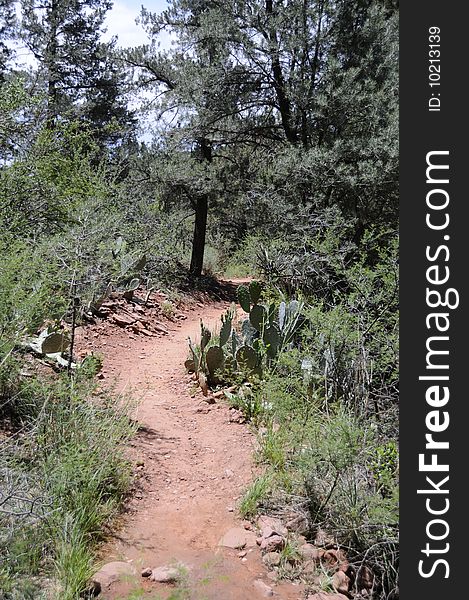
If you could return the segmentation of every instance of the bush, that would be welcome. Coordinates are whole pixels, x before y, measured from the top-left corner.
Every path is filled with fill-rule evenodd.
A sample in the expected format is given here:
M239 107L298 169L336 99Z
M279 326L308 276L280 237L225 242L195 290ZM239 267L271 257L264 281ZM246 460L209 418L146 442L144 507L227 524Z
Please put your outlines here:
M102 535L103 526L114 514L129 486L130 470L124 455L124 443L134 432L128 416L129 404L104 395L94 396L92 383L84 379L78 384L63 377L53 383L35 379L20 384L17 394L23 399L22 428L16 435L4 439L0 462L0 484L7 492L2 498L0 552L4 590L15 589L17 581L33 583L39 581L44 585L44 580L34 578L51 574L56 581L60 600L75 600L83 589L93 569L93 548ZM8 592L5 598L16 598Z
M263 422L268 426L260 437L259 459L267 465L267 470L274 468L276 488L270 499L278 508L290 504L300 506L309 513L311 540L319 529L327 531L347 552L349 561L358 569L365 565L372 568L377 582L375 598L387 598L397 590L398 545L398 455L395 441L384 437L379 421L365 412L356 412L344 402L329 402L324 396L325 387L321 378L312 378L301 369L302 355L300 351L283 354L275 371L256 391L256 403L264 407Z
M239 243L233 251L226 253L224 265L224 277L231 278L256 277L258 273L257 257L257 253L260 246L266 243L266 240L261 236L254 234L249 234Z

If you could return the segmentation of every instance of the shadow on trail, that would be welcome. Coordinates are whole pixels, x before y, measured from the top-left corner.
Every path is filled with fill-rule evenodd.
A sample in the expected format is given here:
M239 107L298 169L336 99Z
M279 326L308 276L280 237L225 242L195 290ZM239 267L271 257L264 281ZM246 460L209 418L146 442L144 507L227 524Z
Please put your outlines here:
M213 300L234 302L237 298L237 290L240 284L249 282L252 278L234 279L218 279L212 275L203 275L198 278L188 276L183 283L178 286L181 291L189 294L202 293L208 296Z
M136 438L148 443L151 444L155 441L162 442L176 442L180 441L180 437L167 436L156 430L145 425L139 424L136 433Z

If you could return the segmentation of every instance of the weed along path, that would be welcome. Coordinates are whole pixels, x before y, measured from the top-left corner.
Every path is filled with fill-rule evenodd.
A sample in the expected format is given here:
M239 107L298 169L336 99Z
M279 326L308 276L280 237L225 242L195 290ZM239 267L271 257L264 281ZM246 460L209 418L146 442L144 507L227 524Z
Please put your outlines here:
M103 383L117 381L118 389L131 391L140 401L137 413L139 428L130 451L136 474L135 488L126 511L114 528L101 556L104 567L95 577L101 584L100 598L104 600L134 600L141 598L183 600L255 600L267 597L296 600L303 597L299 585L273 582L262 562L255 531L250 524L241 520L237 511L238 501L256 473L253 457L255 436L246 425L230 422L229 407L221 399L209 405L183 367L187 354L187 338L198 339L201 319L212 330L217 328L222 313L229 305L226 301L199 305L182 319L164 325L168 332L159 337L129 335L127 330L116 328L83 336L81 347L104 355Z

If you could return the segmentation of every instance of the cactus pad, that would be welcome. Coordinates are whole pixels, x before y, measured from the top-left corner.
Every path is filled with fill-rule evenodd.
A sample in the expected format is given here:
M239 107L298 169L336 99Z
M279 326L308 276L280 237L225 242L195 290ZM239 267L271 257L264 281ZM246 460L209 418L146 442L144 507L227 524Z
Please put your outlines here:
M196 370L195 360L193 359L187 359L184 364L185 367L188 372L195 372Z
M201 330L201 337L200 348L203 353L205 349L211 338L211 333L209 329L208 329L204 326L202 321L200 322Z
M251 370L255 368L257 364L258 356L255 350L250 346L245 345L238 349L236 353L236 359L240 367L244 369Z
M267 319L267 315L266 310L262 305L254 305L250 313L250 321L252 325L256 330L261 332Z
M267 353L270 358L274 358L277 356L281 343L281 336L277 324L273 324L265 329L263 337L264 342L267 348Z
M48 335L42 340L41 347L41 352L44 354L51 354L65 351L69 347L70 343L64 334L55 332Z
M249 319L247 319L242 322L241 327L241 331L245 344L251 345L257 333L257 331L252 325Z
M224 366L225 359L223 349L218 346L211 346L207 351L205 359L207 369L210 375L211 379L214 379L216 371L222 370Z
M219 346L221 347L225 345L228 341L230 337L232 329L232 313L230 309L222 317L222 325L220 330L219 341Z
M262 290L261 284L257 281L252 281L249 286L250 297L253 304L257 304L260 298Z
M249 290L246 286L242 285L238 287L237 294L239 303L245 312L249 313L250 311L250 307L251 295Z

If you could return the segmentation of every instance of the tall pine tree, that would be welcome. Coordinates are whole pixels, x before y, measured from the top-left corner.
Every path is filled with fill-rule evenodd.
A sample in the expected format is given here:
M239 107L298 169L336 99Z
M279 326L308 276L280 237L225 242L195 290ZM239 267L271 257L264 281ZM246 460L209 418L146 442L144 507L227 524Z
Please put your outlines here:
M15 2L12 0L0 0L0 84L4 81L7 64L11 57L12 57L13 51L8 42L14 36L14 28L16 20L15 9Z
M103 42L101 38L103 33L106 14L112 7L112 0L21 0L22 14L22 38L38 63L38 73L47 97L48 122L51 127L57 120L78 118L90 123L99 137L105 139L109 137L105 132L105 127L114 121L124 130L134 124L121 94L123 74L116 66L113 56L115 41Z

